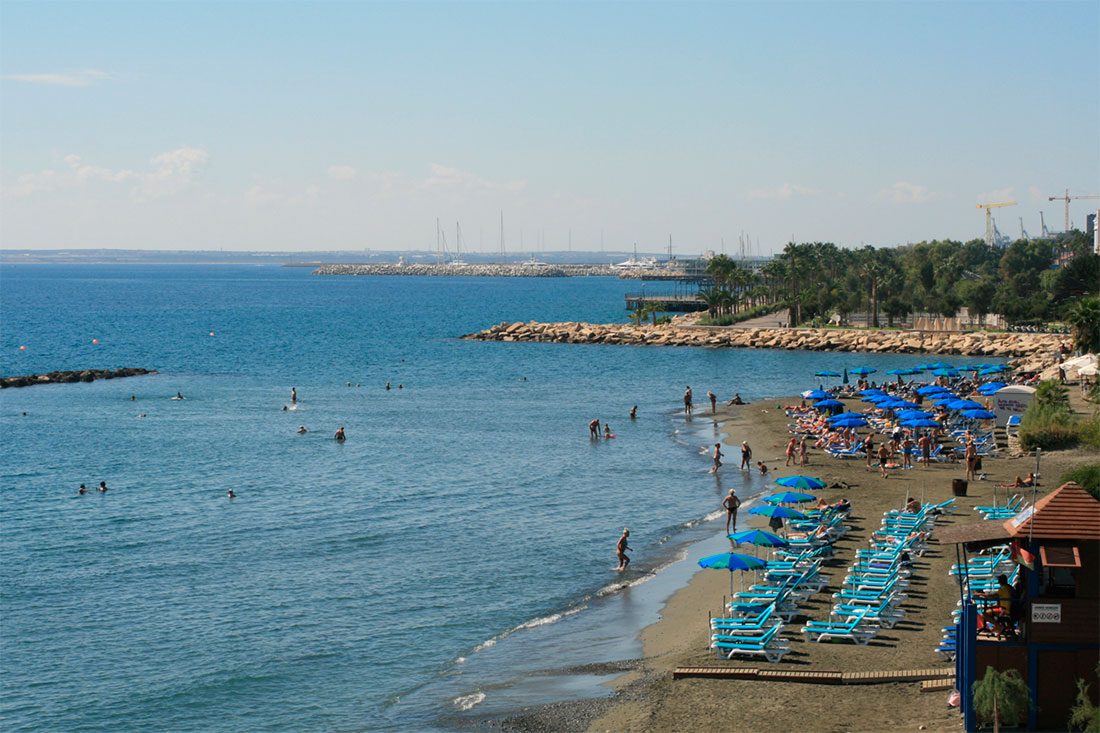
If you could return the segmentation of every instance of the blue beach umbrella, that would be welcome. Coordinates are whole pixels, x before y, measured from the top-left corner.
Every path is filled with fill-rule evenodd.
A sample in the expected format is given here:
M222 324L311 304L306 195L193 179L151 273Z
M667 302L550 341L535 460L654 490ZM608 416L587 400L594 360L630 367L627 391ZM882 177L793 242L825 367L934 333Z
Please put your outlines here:
M886 374L897 376L898 375L905 375L911 372L907 369L891 369L886 372Z
M874 388L870 388L859 391L858 394L865 396L876 394L886 394L882 389Z
M729 539L739 544L752 544L757 546L774 547L786 547L789 543L783 538L773 533L762 530L753 529L735 533L728 535Z
M899 400L894 403L891 403L891 409L917 409L920 407L916 403L909 401Z
M933 418L934 413L917 409L908 409L906 410L902 410L896 413L898 418L904 420L926 418Z
M997 416L988 410L977 408L962 411L961 414L968 419L977 419L982 420L993 419Z
M938 369L952 369L956 368L953 365L941 362L937 362L924 367L933 370Z
M956 395L948 393L942 393L933 398L933 404L940 406L944 406L948 403L962 399Z
M819 389L804 391L801 396L805 398L815 400L824 399L828 399L832 396L823 390Z
M948 403L945 405L948 409L955 410L980 409L984 409L983 405L973 400L965 399L959 399Z
M866 396L861 399L862 402L866 402L873 403L877 405L879 402L886 401L893 399L891 396L884 394L872 394Z
M877 370L872 368L866 367L858 367L850 370L850 372L859 376L865 376L876 372Z
M698 561L699 567L714 569L725 569L730 571L730 593L733 594L733 570L749 570L766 568L767 563L759 558L740 553L728 552L706 557Z
M941 368L935 369L932 373L937 376L956 377L960 375L959 370L952 368Z
M948 392L948 389L939 385L927 385L916 390L917 393L923 396L928 396L932 394L939 393Z
M843 406L844 403L838 400L832 399L824 399L815 403L814 406L815 409L819 408Z
M861 417L844 417L831 423L833 427L844 428L856 428L865 426L869 424L867 420Z
M980 376L987 376L993 374L997 374L1002 373L1009 370L1002 365L998 365L1000 366L991 367L980 370L977 374Z
M900 425L911 428L943 428L942 424L934 420L923 418L917 418L919 419L905 420L901 421Z
M853 418L863 419L866 417L860 413L848 412L844 412L846 413L841 413L828 418L827 422L834 422L842 419Z
M765 498L766 502L773 504L801 503L815 500L817 497L812 495L798 492L782 492Z
M752 508L749 513L773 518L790 519L807 519L806 515L799 511L779 505L770 505Z
M819 371L814 374L814 376L821 377L841 377L841 374L834 371Z
M920 364L915 368L922 371L934 368L932 364L928 363L924 363L926 364Z
M800 475L795 475L778 478L775 482L781 486L803 490L819 490L825 488L826 484L821 480L815 477Z
M1004 382L992 382L983 385L976 390L983 395L989 395L1007 386Z
M848 384L849 382L848 372L846 367L845 366L842 381L843 384Z

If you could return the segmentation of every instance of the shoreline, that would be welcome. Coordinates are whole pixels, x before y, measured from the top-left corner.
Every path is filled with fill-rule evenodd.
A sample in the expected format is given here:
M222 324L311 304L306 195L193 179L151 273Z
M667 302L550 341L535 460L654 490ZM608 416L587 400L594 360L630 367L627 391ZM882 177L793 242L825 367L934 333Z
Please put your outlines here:
M726 730L766 731L813 730L877 730L910 726L932 730L957 730L961 724L957 712L946 705L947 692L920 693L918 682L845 687L843 695L814 684L692 678L673 681L671 673L677 666L708 666L718 664L782 669L883 670L952 667L934 652L959 592L947 571L956 558L933 540L927 553L916 561L906 619L864 648L848 644L807 644L798 632L807 618L825 620L831 607L830 595L839 584L855 549L878 527L883 510L901 507L907 492L935 503L952 497L951 479L963 477L962 465L949 463L893 473L887 481L866 470L864 461L835 459L813 450L804 472L785 468L782 447L787 438L785 413L775 405L797 403L797 398L764 400L744 406L720 408L714 418L720 422L729 460L721 471L738 471L740 441L748 438L755 460L766 462L770 479L798 471L823 478L832 488L817 493L832 502L844 496L853 502L849 533L837 543L837 554L823 569L830 577L830 585L803 604L806 616L789 624L784 634L792 639L792 652L779 664L750 661L719 662L708 648L710 632L703 615L718 615L730 584L726 573L696 569L685 585L674 591L659 612L659 620L641 631L642 656L622 662L621 674L607 685L615 691L610 697L561 702L524 709L488 723L492 729L526 731L575 730L599 731L700 729L717 725ZM971 507L992 502L995 484L1005 483L1034 467L1034 458L1008 458L1003 450L999 457L986 460L987 481L971 481L966 496L956 498L956 512L937 523L937 527L979 521ZM1042 455L1040 496L1056 488L1059 475L1089 456L1079 449ZM766 521L743 510L738 516L738 527L765 527ZM724 537L724 527L717 520L715 539Z

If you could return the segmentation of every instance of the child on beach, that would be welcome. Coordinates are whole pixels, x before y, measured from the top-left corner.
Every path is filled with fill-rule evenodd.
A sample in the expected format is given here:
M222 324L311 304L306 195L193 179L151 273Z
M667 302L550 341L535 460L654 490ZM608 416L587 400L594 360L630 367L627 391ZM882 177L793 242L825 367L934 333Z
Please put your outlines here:
M761 476L767 475L768 471L768 467L766 465L763 461L758 461L757 466L759 470Z
M619 563L617 570L621 571L625 570L631 561L625 552L632 550L627 544L630 532L628 528L624 528L623 532L617 543L617 548L616 552Z

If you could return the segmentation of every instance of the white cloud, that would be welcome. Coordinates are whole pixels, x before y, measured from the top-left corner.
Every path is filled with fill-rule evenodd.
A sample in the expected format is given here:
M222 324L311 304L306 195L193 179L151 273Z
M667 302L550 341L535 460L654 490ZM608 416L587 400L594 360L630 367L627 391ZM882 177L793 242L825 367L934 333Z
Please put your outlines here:
M1028 189L1028 193L1030 201L1035 202L1045 202L1048 198L1044 192L1035 186L1030 186Z
M927 187L921 185L900 181L885 189L879 191L876 195L876 199L897 203L924 203L936 195L929 191Z
M357 173L357 171L354 167L346 165L332 165L327 170L327 175L334 180L349 180L355 177Z
M814 195L820 193L820 190L795 184L785 183L774 189L758 189L750 190L747 195L749 199L787 199L796 194L803 195Z
M114 78L112 74L96 70L81 70L76 72L60 73L13 74L2 75L4 79L29 83L57 86L78 87L87 87L102 81Z
M130 191L131 197L138 201L172 194L189 185L209 158L208 152L198 148L184 147L157 155L150 159L151 167L147 170L115 169L85 164L79 155L71 154L63 158L66 168L45 170L20 176L16 184L6 191L15 196L26 196L34 193L74 188L96 182L121 184L126 183L134 184Z
M1015 201L1015 195L1013 186L1007 188L985 192L979 194L976 204L980 205L984 204L1001 203Z
M494 182L470 172L437 164L432 164L428 178L423 181L420 187L426 189L446 189L461 188L469 190L500 191L519 191L525 188L526 181L519 180L503 182Z

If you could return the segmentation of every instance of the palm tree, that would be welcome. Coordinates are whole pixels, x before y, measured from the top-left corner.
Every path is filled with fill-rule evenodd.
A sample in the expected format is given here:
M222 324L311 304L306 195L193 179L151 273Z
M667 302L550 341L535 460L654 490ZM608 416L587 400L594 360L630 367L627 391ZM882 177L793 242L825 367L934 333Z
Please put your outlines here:
M1095 353L1100 352L1100 298L1093 297L1091 298L1081 298L1075 302L1068 315L1068 320L1072 326L1075 343L1082 353Z

